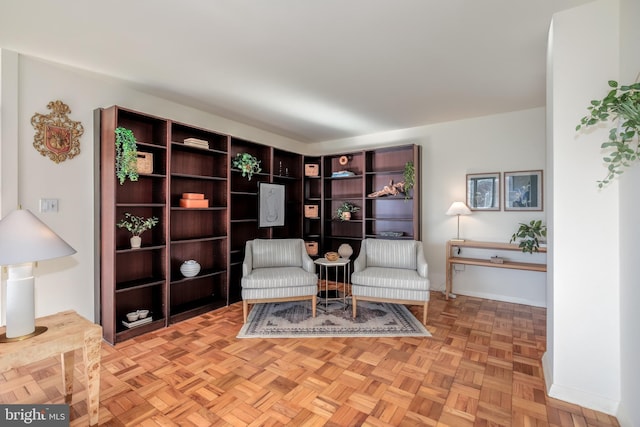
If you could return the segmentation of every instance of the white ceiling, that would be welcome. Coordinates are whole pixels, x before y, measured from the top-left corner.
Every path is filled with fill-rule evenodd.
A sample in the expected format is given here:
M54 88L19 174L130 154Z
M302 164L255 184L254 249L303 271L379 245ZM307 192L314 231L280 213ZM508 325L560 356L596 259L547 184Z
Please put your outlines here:
M545 102L546 41L552 13L592 1L589 0L179 0L1 0L0 5L0 48L7 49L115 77L143 90L171 100L305 142L315 142L543 106Z

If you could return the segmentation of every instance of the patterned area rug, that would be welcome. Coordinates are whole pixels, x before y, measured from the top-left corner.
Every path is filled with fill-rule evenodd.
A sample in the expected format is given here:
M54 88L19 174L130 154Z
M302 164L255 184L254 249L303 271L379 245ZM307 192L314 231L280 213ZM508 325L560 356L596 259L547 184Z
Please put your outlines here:
M236 337L241 338L298 338L331 337L375 337L410 336L431 336L424 326L404 305L396 304L378 303L363 301L358 303L357 319L353 319L351 306L346 308L338 303L331 303L325 313L318 302L317 316L313 319L310 301L267 303L253 305L247 321Z

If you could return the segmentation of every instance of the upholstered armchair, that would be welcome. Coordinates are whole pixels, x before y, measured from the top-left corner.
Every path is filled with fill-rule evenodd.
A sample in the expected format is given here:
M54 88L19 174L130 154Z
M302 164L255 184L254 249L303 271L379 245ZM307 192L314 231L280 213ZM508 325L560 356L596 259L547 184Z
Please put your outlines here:
M243 305L243 317L246 324L250 304L299 300L311 300L313 318L316 314L317 292L317 275L315 271L315 265L307 253L303 239L256 239L246 242L245 255L243 266L243 275L241 280Z
M426 326L430 284L427 277L428 267L424 255L422 241L408 240L363 239L358 257L354 261L354 271L351 277L352 287L352 299L353 317L357 317L357 302L362 300L414 305L419 304L423 305L423 322Z

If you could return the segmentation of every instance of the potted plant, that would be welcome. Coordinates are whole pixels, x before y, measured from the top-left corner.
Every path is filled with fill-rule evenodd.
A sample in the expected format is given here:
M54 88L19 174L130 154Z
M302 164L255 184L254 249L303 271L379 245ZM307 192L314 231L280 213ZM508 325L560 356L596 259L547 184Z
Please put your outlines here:
M238 168L241 172L243 177L247 176L248 180L251 180L253 174L261 172L260 161L255 157L248 153L238 153L234 159L232 163L234 168Z
M409 191L414 187L415 183L415 169L414 164L411 160L405 163L403 175L404 181L404 186L405 200L409 200Z
M137 146L136 139L132 131L122 127L115 128L115 140L116 156L115 160L116 166L116 175L118 178L121 186L128 177L132 181L137 181L139 176L137 166Z
M640 83L619 86L616 81L612 80L608 82L611 89L602 100L593 100L588 108L590 114L582 118L576 127L576 131L584 127L592 126L602 122L609 122L613 120L618 123L609 130L609 137L607 142L602 143L601 148L612 149L603 159L607 166L607 175L602 181L598 181L598 186L601 188L611 182L613 178L623 172L623 167L629 167L631 163L637 161L640 157L640 148L637 137L640 133Z
M135 249L141 247L141 237L142 233L158 224L158 218L154 217L144 218L146 217L137 216L127 212L124 214L125 218L121 219L116 225L120 228L124 228L132 234L131 240L131 247Z
M546 226L542 224L541 220L533 220L528 223L530 224L521 223L516 233L511 236L510 244L519 240L519 246L522 250L522 252L528 253L539 252L540 239L546 238L547 230Z
M351 214L359 211L361 209L349 202L345 202L336 209L336 217L342 221L346 221L351 219Z

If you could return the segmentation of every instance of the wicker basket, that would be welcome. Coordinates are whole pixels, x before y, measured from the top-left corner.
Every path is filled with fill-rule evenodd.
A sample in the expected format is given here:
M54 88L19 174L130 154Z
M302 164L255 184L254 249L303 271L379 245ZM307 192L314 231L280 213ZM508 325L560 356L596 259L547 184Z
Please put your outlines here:
M153 155L152 153L137 151L137 167L138 173L145 174L153 174Z
M318 243L314 241L309 241L311 242L305 242L306 252L307 250L308 255L312 256L316 256L318 253Z
M318 213L318 205L305 205L304 208L304 216L307 218L316 218L319 216Z
M317 164L305 164L305 176L318 176L319 174L319 165Z

